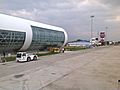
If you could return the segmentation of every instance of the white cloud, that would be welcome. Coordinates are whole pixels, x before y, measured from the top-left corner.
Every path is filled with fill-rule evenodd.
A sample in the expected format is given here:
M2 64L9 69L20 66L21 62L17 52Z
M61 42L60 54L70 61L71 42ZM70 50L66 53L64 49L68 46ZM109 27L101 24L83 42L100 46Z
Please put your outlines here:
M10 9L9 14L13 16L17 16L28 19L35 20L35 17L33 12L28 12L27 10L23 9L21 10L16 10L18 11L11 10Z
M117 22L120 21L120 10L119 6L120 2L119 0L81 0L23 0L2 0L2 2L0 4L0 10L1 12L16 16L20 17L45 23L58 26L65 28L69 35L70 39L76 39L78 38L89 39L90 29L90 17L91 15L95 15L94 22L94 28L93 32L96 36L96 32L100 30L104 30L103 27L109 26L114 27L114 30L119 30L120 26L119 25L115 23L117 20ZM118 39L119 36L112 35L111 39ZM115 22L114 23L112 22L113 20ZM113 31L112 31L110 32L115 32Z

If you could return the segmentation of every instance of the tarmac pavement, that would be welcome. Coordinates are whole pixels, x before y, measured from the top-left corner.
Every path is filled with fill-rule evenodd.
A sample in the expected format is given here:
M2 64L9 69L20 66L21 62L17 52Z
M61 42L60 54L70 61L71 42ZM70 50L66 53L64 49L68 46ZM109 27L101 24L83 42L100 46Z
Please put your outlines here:
M70 52L65 53L56 55L41 57L40 60L31 62L23 63L15 63L17 62L6 63L6 65L0 65L0 90L120 90L120 83L118 83L118 80L120 80L120 46L111 46L113 47L102 48L104 47L97 49L95 48L87 50L80 51Z

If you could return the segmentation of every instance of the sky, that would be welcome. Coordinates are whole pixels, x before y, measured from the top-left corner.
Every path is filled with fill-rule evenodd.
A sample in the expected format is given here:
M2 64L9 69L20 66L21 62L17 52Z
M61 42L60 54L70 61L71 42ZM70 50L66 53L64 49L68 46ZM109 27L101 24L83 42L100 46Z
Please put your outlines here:
M2 13L6 14L23 18L35 21L42 23L58 26L63 28L67 31L69 39L69 41L75 40L78 39L82 39L89 40L91 35L91 16L94 16L93 21L93 26L92 30L93 32L93 37L97 37L99 36L99 32L104 31L106 32L106 40L113 40L115 41L120 40L120 0L0 0L0 13Z

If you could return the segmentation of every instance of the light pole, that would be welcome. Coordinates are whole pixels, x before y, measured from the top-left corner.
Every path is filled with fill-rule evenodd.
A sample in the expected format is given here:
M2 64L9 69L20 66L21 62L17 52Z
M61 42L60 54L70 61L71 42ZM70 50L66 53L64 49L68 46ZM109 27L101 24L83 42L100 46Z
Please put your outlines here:
M108 30L107 32L108 28L109 27L105 27L106 31L106 37L105 35L106 39L106 46L108 41L108 39L107 41L108 37Z
M91 34L90 41L93 37L93 19L95 16L93 14L91 17L90 15L91 21Z
M107 42L107 38L108 30L107 32L108 28L109 27L105 27L106 31L106 40Z

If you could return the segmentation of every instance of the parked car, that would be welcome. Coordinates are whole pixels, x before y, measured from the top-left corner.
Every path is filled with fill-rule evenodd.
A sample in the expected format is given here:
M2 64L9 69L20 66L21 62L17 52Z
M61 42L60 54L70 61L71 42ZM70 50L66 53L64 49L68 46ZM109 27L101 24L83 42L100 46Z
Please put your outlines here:
M30 53L22 52L18 52L16 57L16 61L19 62L23 62L27 61L36 60L38 59L38 56Z

